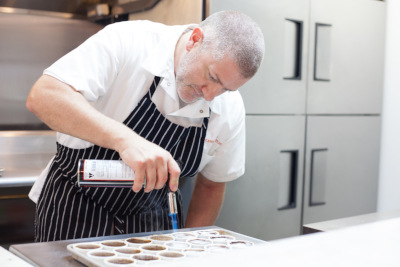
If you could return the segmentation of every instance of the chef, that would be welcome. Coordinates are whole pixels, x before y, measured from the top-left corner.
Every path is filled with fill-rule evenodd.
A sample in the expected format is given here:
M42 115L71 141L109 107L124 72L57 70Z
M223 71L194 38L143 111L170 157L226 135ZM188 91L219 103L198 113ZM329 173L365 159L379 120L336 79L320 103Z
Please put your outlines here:
M178 203L178 223L180 228L214 225L223 201L226 182L236 179L244 173L245 143L245 110L238 89L257 72L264 54L264 40L259 26L246 15L235 11L222 11L212 15L198 25L185 25L169 26L148 21L127 21L109 25L49 67L33 86L26 103L28 109L35 114L51 128L57 131L57 153L37 180L30 193L30 198L37 203L35 230L35 241L39 242L162 230L170 229L166 194L169 190L176 191ZM135 180L132 188L82 188L77 185L77 166L80 159L122 160L135 171ZM185 223L183 219L182 200L178 187L179 177L191 177L198 174Z

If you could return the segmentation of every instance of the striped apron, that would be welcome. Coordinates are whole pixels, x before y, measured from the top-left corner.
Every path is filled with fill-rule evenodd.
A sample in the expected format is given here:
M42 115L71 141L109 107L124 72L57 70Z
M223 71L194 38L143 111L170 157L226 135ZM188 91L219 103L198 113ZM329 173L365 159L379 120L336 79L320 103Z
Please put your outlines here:
M41 242L132 233L166 230L172 228L168 214L167 191L167 184L163 189L153 190L149 193L140 192L136 193L129 188L94 187L82 188L77 186L77 167L79 159L91 159L120 160L120 156L116 151L94 145L84 149L72 149L57 143L57 153L52 163L38 202L36 211L35 242ZM197 173L200 164L209 118L204 119L201 127L190 127L186 128L171 122L163 116L151 99L160 81L156 76L148 92L140 101L137 106L123 123L135 131L139 135L169 151L176 161L182 161L181 177L191 177ZM184 227L182 201L182 197L178 189L177 193L178 211L178 228Z

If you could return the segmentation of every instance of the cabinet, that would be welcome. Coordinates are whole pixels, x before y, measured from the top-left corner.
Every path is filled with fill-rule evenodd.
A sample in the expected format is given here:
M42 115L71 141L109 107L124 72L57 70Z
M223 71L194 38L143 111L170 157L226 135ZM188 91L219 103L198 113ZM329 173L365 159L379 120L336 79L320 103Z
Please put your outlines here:
M241 233L250 235L265 240L278 238L284 235L295 235L299 233L302 197L302 181L304 149L305 116L269 116L247 115L246 122L247 140L253 140L247 142L246 151L246 169L244 177L228 183L225 200L217 224Z
M310 5L310 48L308 68L307 109L308 114L354 114L363 115L380 114L382 107L383 66L384 62L385 20L385 3L374 0L311 0Z
M306 96L306 81L304 72L307 67L307 53L308 39L304 37L308 35L308 0L266 0L260 1L254 0L245 2L240 0L228 1L215 0L210 2L210 13L222 10L228 9L241 11L254 19L260 26L264 35L266 47L266 53L262 64L257 74L247 83L240 90L246 105L246 113L251 114L304 114L305 110Z
M385 23L385 2L370 0L266 0L262 1L212 0L210 4L210 13L228 9L244 12L258 22L263 31L266 43L266 54L261 68L254 78L241 89L246 108L247 124L246 172L242 178L227 184L226 198L216 225L266 240L282 238L300 234L303 224L368 213L376 211L382 95Z
M304 198L303 224L311 223L340 218L369 213L376 211L377 197L380 130L380 116L309 116L307 120L306 155Z

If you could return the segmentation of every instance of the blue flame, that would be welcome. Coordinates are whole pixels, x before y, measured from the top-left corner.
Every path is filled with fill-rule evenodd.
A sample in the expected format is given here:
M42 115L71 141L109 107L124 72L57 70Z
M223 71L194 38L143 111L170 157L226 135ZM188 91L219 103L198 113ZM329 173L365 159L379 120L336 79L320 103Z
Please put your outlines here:
M176 213L172 213L168 215L171 217L172 229L177 230L178 228L177 215Z

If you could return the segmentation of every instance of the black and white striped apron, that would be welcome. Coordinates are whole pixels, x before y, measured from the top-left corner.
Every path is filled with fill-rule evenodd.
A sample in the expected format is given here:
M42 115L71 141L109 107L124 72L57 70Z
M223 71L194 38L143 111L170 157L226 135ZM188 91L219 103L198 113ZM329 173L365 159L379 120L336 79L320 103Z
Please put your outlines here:
M168 185L159 190L153 190L149 193L140 192L135 193L129 188L105 188L99 187L83 188L77 187L77 165L79 159L90 159L119 160L120 156L116 151L94 145L84 149L72 149L57 143L57 152L51 166L37 205L35 232L35 241L40 242L131 233L155 231L171 229L166 196ZM169 151L175 160L180 160L182 164L181 177L190 177L196 174L200 164L208 122L208 117L204 119L201 127L190 127L186 128L171 122L163 116L151 99L160 81L156 76L148 92L140 101L137 106L123 123L134 130L137 134ZM178 228L184 227L181 195L178 189L177 193L178 211Z

